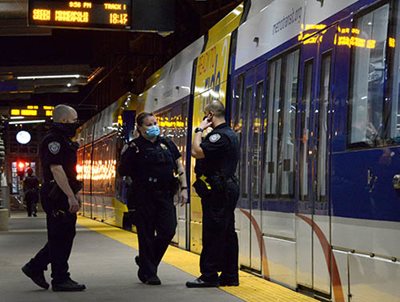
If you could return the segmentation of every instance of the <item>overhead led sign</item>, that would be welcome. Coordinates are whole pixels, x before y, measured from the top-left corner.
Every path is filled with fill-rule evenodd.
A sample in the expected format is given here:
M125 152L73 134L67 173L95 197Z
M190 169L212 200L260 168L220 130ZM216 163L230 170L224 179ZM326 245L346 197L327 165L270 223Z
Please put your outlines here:
M54 107L52 106L44 106L40 108L38 105L30 105L25 108L11 108L10 111L10 116L15 117L21 117L42 116L52 116Z
M72 28L113 29L130 29L131 25L131 0L119 1L99 1L95 0L91 1L45 1L29 0L29 24L39 26L64 27Z

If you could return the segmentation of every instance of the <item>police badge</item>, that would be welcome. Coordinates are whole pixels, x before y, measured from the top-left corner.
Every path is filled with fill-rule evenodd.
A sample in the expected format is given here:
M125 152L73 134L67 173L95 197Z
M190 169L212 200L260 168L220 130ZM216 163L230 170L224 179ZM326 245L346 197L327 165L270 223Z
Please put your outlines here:
M59 142L55 141L48 143L48 148L51 153L55 155L59 153L60 149L61 146Z
M217 133L212 135L209 137L210 142L214 143L218 141L221 137L221 135Z

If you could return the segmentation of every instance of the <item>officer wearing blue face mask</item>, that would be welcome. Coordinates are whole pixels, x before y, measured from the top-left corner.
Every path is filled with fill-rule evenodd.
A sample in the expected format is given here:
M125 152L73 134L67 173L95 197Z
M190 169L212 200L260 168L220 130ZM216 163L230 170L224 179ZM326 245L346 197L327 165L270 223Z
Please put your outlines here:
M160 137L160 131L155 117L152 113L142 112L137 117L138 137L134 139L123 149L118 170L121 176L129 176L132 180L132 193L134 201L135 215L135 221L137 229L139 242L139 256L134 259L139 266L138 277L144 284L157 285L162 284L157 275L158 266L167 248L175 233L177 223L175 206L173 200L174 194L179 193L181 206L187 202L187 182L179 151L174 143L169 139Z

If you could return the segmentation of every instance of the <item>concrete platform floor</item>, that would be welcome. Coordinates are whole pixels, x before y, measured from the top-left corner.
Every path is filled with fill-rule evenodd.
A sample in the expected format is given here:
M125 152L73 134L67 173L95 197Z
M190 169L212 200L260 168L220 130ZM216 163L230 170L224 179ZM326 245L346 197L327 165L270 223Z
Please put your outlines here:
M159 272L159 276L163 283L161 286L150 286L142 284L136 276L137 268L132 261L137 251L116 241L82 227L78 225L75 241L70 261L70 272L73 279L86 284L87 290L83 292L62 293L43 290L39 288L21 272L20 268L26 262L43 246L46 240L46 231L44 214L40 214L37 218L25 217L25 213L18 213L10 218L9 232L1 232L0 237L0 302L39 302L69 301L73 302L106 301L193 301L241 301L241 300L216 288L199 290L200 289L187 289L184 284L194 277L162 262ZM50 281L49 270L45 276Z
M187 302L214 301L222 302L249 301L281 302L296 301L317 301L313 299L241 271L241 286L233 287L198 289L189 289L185 287L185 282L194 279L198 274L198 255L173 247L169 248L158 274L162 282L162 286L151 286L143 284L137 278L137 267L134 263L134 257L137 253L137 240L136 235L89 219L80 217L78 221L77 232L70 260L70 266L71 278L87 285L87 290L83 292L62 293L41 289L22 273L20 269L46 242L46 223L44 214L40 212L37 218L27 217L25 213L12 213L9 225L9 232L0 232L0 302L48 302L65 301L72 302L131 301L150 302L157 301L170 302L183 301ZM46 278L50 283L50 269L46 273Z

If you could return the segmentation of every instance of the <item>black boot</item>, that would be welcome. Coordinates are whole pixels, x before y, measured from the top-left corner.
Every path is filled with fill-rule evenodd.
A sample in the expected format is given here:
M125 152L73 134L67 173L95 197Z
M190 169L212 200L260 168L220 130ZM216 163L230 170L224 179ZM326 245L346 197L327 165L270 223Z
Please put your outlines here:
M201 279L201 277L198 278L193 281L190 281L186 282L186 286L189 288L202 288L213 287L217 287L219 286L218 281L205 281Z
M49 283L46 282L44 275L44 271L42 270L34 270L29 263L26 263L21 269L25 275L29 277L35 284L44 289L48 289L49 287Z
M60 283L52 283L52 290L55 291L82 291L86 289L86 287L84 284L80 284L77 282L71 279L68 279Z

